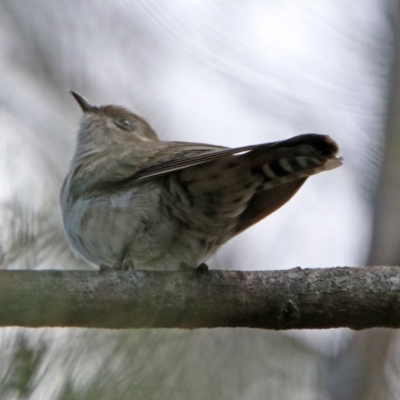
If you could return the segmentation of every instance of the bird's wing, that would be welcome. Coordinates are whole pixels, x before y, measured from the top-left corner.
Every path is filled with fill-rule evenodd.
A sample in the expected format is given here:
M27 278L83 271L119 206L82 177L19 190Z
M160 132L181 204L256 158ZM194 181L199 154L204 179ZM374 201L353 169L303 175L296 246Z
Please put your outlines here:
M160 148L149 157L133 175L127 178L131 183L144 181L153 178L190 167L202 164L216 160L222 157L232 155L244 153L253 150L261 145L252 145L236 148L230 148L197 143L183 142L164 142L165 147Z
M234 149L220 146L187 142L157 142L157 146L152 142L146 142L139 145L135 143L127 143L123 145L113 146L100 152L78 155L74 170L70 174L69 181L73 182L73 186L64 181L64 187L70 187L71 193L74 197L84 194L91 194L99 190L103 191L109 189L121 188L158 177L172 172L211 161L227 155L250 151L260 145L252 145Z
M341 165L341 161L335 157L338 151L338 146L330 137L316 134L304 134L282 141L247 146L235 148L229 148L204 144L181 142L161 142L162 146L150 155L141 163L136 172L127 178L130 183L139 182L180 170L220 159L231 155L235 156L250 153L253 158L257 157L263 160L263 164L269 160L276 158L275 154L279 154L280 150L297 148L301 146L308 146L321 155L329 165L324 165L324 170L330 169ZM273 152L276 148L278 152Z
M88 156L86 162L83 156L82 161L74 171L74 191L78 194L88 191L109 190L126 187L198 165L210 162L229 156L238 156L248 153L255 157L265 158L266 154L275 155L274 149L294 148L303 145L314 146L316 151L329 154L328 158L338 161L333 167L340 165L340 161L334 157L337 152L337 145L328 137L312 134L305 134L283 141L234 148L187 142L158 142L156 147L152 142L141 143L140 147L132 143L121 146L114 146L97 154Z

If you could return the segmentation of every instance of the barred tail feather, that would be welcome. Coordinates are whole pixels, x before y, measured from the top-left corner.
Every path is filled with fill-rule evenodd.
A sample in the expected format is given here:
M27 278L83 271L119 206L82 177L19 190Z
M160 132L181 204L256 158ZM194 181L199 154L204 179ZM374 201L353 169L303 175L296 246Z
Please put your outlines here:
M298 136L263 148L262 146L243 156L249 158L253 163L252 173L258 177L260 183L256 188L254 195L248 203L246 208L239 218L234 234L238 234L283 206L300 188L309 176L339 167L342 163L342 159L336 157L338 146L329 136L309 134Z
M281 159L272 165L268 163L262 166L262 169L265 175L264 183L258 186L256 190L261 191L267 190L279 185L282 185L292 181L308 177L315 174L333 169L338 167L342 164L342 160L336 157L325 160L320 160L314 157L304 156L299 156L289 159Z

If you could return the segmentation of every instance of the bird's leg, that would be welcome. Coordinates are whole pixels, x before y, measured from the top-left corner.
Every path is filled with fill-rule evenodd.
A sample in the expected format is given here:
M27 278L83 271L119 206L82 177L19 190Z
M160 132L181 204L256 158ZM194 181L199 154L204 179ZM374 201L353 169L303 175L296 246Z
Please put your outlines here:
M134 265L132 260L128 259L125 258L126 254L126 249L125 249L117 260L113 266L113 269L116 270L122 270L126 271L135 269L134 268Z

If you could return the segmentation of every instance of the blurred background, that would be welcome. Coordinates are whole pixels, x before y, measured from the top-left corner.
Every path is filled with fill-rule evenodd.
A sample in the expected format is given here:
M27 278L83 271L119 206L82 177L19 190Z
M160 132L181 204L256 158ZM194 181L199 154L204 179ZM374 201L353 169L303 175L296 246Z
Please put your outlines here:
M95 268L74 257L63 234L57 196L73 152L81 110L67 91L75 90L95 105L120 104L145 117L164 140L192 141L232 146L274 141L309 132L329 134L339 143L345 162L342 168L313 177L285 207L227 244L209 264L211 268L251 270L392 264L400 266L400 167L398 46L399 24L396 0L367 0L359 3L342 0L261 0L239 1L181 0L49 1L0 0L0 268L71 269ZM0 330L0 399L83 399L315 399L319 400L400 399L400 344L397 331L375 329L358 333L347 330L273 332L241 329L112 331L69 329L27 329L9 328Z

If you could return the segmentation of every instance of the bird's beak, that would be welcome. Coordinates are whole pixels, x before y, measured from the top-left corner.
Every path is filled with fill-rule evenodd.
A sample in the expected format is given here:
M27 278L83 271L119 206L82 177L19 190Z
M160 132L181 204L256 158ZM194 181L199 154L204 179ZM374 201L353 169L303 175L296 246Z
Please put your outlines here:
M80 106L83 112L85 113L89 112L93 112L97 107L92 106L80 95L73 91L69 91L76 100Z

